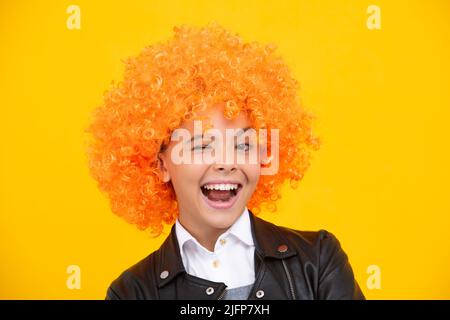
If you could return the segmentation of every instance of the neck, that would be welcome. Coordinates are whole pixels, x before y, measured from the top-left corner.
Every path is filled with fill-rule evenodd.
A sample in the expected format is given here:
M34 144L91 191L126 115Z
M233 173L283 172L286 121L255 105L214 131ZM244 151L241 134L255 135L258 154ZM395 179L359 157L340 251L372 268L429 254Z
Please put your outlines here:
M205 226L199 226L199 224L195 223L190 224L185 221L180 214L179 221L184 228L204 247L210 251L214 253L215 244L217 240L227 229L220 229L212 228Z

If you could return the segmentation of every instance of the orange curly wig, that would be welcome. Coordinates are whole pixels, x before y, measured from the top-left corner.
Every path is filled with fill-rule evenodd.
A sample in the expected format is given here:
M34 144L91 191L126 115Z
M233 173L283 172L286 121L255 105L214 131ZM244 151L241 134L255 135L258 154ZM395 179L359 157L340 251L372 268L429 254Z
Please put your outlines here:
M160 235L165 224L173 224L178 214L177 200L171 183L163 183L160 178L157 156L163 146L169 142L171 133L185 120L196 118L196 113L206 109L215 103L225 103L224 117L231 120L241 112L247 112L254 128L279 129L279 169L276 175L261 176L257 187L248 204L248 208L257 215L264 206L270 211L276 211L275 202L280 198L279 189L286 180L295 188L310 164L311 150L317 150L320 144L319 139L313 135L311 126L313 115L302 108L298 94L298 83L290 74L289 69L280 57L275 55L275 46L244 42L237 34L232 34L214 22L202 28L184 26L174 27L174 37L168 41L147 47L137 56L125 60L125 78L105 93L103 104L94 111L92 122L86 131L91 137L88 147L89 168L101 191L108 195L113 212L143 230L147 230L154 236Z

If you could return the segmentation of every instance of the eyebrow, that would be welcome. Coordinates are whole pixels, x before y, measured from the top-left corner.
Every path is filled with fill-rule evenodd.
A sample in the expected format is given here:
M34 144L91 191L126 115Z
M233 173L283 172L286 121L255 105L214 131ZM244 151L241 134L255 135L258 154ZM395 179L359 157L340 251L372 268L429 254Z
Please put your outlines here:
M245 127L247 128L239 129L237 135L236 133L236 137L241 135L247 131L248 130L252 128L253 127ZM199 134L194 136L187 142L191 143L195 140L199 138L202 138L203 136L203 134Z

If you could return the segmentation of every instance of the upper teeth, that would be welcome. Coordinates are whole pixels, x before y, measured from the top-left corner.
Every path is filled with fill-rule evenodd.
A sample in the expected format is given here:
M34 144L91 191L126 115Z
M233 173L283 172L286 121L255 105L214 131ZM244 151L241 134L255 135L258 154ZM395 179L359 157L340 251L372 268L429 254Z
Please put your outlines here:
M205 189L212 190L234 190L238 188L238 184L207 184L203 186Z

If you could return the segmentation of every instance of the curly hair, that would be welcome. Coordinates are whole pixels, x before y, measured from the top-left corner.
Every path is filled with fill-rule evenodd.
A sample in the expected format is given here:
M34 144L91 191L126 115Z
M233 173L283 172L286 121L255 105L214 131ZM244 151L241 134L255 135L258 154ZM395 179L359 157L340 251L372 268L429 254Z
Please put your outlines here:
M108 195L112 211L140 229L149 231L152 236L160 236L165 224L173 224L178 214L177 200L171 183L164 183L160 178L157 156L163 146L169 143L171 134L184 120L195 119L198 113L209 108L215 103L225 103L224 117L231 120L242 112L246 112L254 128L279 129L279 169L276 175L261 176L256 189L247 205L253 213L259 214L263 207L276 212L276 202L280 197L279 188L288 180L294 189L310 165L311 151L319 149L320 141L312 132L311 124L314 116L302 107L298 94L298 82L291 76L289 68L279 56L275 55L276 45L262 45L256 42L244 42L238 34L233 34L216 23L211 23L201 28L183 25L174 28L174 37L167 41L146 47L136 56L124 60L125 66L124 79L105 92L103 104L94 110L92 121L86 131L91 138L87 149L90 173L97 182L100 190Z

